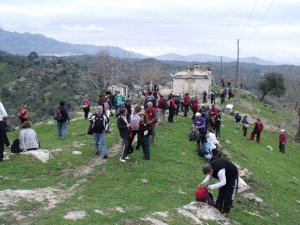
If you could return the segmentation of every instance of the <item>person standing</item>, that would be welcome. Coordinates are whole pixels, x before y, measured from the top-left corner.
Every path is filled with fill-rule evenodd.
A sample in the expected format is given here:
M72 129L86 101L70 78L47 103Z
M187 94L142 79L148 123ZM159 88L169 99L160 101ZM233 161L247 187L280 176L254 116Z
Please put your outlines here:
M243 136L245 139L247 135L247 131L249 124L247 115L245 115L242 120L242 128L243 132Z
M100 143L101 145L102 155L104 159L108 159L107 150L105 139L105 131L108 124L108 119L104 112L103 108L101 105L97 107L97 112L90 117L90 119L89 119L92 124L93 137L96 151L95 155L100 155L99 146Z
M211 104L215 104L215 96L216 94L214 90L212 90L210 94Z
M151 137L151 144L154 144L154 140L156 135L155 131L157 120L157 110L154 106L153 108L153 104L152 102L148 102L147 105L148 106L145 112L145 113L147 117L148 122L151 124L151 130L152 128L151 134L152 132Z
M187 117L187 114L189 110L190 100L189 92L188 94L187 92L184 96L183 100L184 112L184 117Z
M198 111L195 115L195 118L193 124L193 128L198 130L199 132L199 137L197 141L196 140L197 149L196 149L199 153L201 149L201 146L203 146L206 140L206 132L207 134L206 125L205 115L203 112L202 116Z
M174 98L172 94L170 94L169 105L168 103L169 107L169 111L168 122L174 123L173 118L175 114L176 107Z
M207 92L205 90L202 94L203 98L203 104L206 103L207 103Z
M241 114L240 116L239 112L236 112L235 117L236 125L236 129L240 129L240 123L242 119Z
M254 140L255 135L257 135L256 138L257 143L260 143L261 139L261 131L262 131L264 127L263 124L260 119L257 119L257 120L254 125L255 125L253 130L250 135L250 139L249 137L250 140Z
M215 117L215 119L214 123L212 127L215 131L215 133L217 140L220 140L220 132L222 119L221 116L221 112L219 111Z
M88 119L88 115L90 111L91 103L91 102L87 95L85 95L85 97L82 102L82 108L84 112L84 118L87 119Z
M279 151L283 153L285 153L285 145L287 140L287 136L285 130L281 130L280 132L279 139Z
M202 188L206 187L209 190L214 190L219 188L219 191L215 206L225 217L227 217L232 205L238 186L238 170L236 166L232 163L225 159L219 158L208 163L204 164L202 170L206 177L198 186ZM212 178L218 179L220 181L217 183L212 185L208 185Z
M130 125L127 120L126 118L127 112L126 108L121 108L119 114L120 112L120 116L117 119L117 124L119 131L120 136L122 139L123 149L122 154L120 160L122 162L126 162L125 159L130 159L130 158L126 156L129 154L130 144L130 133L129 131Z
M160 98L158 102L159 116L159 121L163 124L167 123L166 122L165 115L166 111L168 108L167 101L162 94L161 96L160 94Z
M151 131L152 133L151 123L148 122L147 115L144 113L143 113L139 116L141 116L141 120L139 126L139 137L140 141L143 151L143 159L146 160L150 160L150 138L152 134Z
M5 121L4 121L7 116L8 116L6 111L1 101L1 98L0 100L0 164L3 160L4 156L4 147L6 134L5 125Z
M140 116L141 108L142 110L141 105L136 105L134 109L134 111L132 115L131 114L130 127L130 144L132 145L134 139L137 134L137 142L136 149L138 150L140 147L140 142L138 132L139 132Z
M59 105L55 111L54 115L54 119L57 120L58 134L59 138L63 140L65 139L67 132L67 122L69 122L70 121L69 114L66 108L65 107L65 102L63 101L62 100L59 104Z
M28 109L23 105L22 105L19 110L18 116L19 120L20 118L21 124L25 122L26 121L28 121L29 117Z

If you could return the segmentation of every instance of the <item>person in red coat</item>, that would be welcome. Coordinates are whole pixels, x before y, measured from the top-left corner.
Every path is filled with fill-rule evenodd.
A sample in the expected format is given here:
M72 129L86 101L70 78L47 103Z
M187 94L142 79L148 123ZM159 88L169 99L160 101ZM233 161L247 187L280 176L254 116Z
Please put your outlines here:
M287 140L287 136L285 130L281 130L279 136L279 151L283 153L285 153L285 144Z
M184 96L183 100L184 112L184 117L187 117L187 114L189 110L190 98L189 94L187 92Z
M174 123L173 122L173 118L175 114L176 105L175 102L174 97L171 93L169 99L169 105L168 103L169 107L169 111L168 122Z

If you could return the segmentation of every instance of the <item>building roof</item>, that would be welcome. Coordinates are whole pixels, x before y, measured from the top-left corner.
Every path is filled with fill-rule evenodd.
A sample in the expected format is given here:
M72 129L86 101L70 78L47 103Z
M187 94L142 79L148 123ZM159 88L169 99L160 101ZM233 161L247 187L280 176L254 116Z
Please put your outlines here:
M194 65L189 67L187 70L178 72L173 76L173 78L182 79L188 79L186 78L193 79L207 79L211 76L211 72L210 67L201 67L200 65L196 64Z

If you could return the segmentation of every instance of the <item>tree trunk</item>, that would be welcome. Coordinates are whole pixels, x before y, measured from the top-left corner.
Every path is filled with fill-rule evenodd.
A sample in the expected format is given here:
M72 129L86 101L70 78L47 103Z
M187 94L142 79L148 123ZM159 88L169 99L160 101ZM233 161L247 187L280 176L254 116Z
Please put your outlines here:
M264 101L263 100L266 95L265 93L259 98L260 101Z

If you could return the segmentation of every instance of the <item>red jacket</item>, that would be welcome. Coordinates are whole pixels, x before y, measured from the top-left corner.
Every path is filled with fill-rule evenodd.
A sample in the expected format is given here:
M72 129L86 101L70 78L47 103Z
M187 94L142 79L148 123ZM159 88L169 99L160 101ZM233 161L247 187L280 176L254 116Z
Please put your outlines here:
M196 99L193 103L193 107L192 105L194 111L197 111L198 109L198 101Z
M84 98L86 99L83 99L82 105L88 105L90 108L91 104L91 103L89 99L88 98Z
M184 96L183 101L184 105L187 106L189 105L190 101L190 97L188 96Z
M279 144L285 144L287 140L287 135L284 133L280 133L279 138Z
M175 105L175 101L173 97L170 99L170 108L171 106L174 110L176 108Z
M145 112L147 116L147 118L149 122L149 123L154 124L158 123L157 122L157 111L155 107L149 107L151 108L147 108Z

